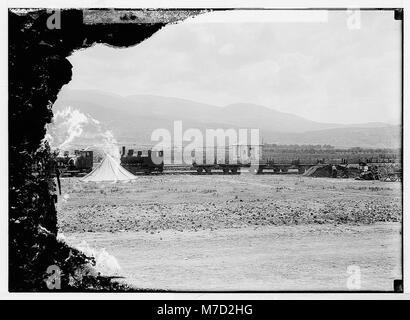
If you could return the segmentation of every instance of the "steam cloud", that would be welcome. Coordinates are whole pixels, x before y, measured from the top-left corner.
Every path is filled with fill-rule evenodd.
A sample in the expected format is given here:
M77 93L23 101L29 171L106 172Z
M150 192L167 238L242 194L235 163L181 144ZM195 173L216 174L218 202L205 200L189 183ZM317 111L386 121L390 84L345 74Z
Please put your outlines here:
M44 139L48 141L52 149L56 149L62 151L72 149L76 146L81 145L91 150L98 149L110 155L115 159L119 161L120 155L118 144L111 130L103 128L100 122L88 114L83 113L77 109L68 106L65 109L55 112L53 122L46 127L47 131L46 135Z

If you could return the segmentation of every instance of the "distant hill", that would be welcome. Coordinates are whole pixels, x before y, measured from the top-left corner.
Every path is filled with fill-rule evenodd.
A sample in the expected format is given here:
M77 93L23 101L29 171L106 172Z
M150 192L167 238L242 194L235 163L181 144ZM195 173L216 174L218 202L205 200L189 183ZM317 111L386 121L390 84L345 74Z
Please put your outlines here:
M349 125L333 123L324 123L312 121L289 113L280 112L273 109L258 105L241 103L220 107L183 99L146 95L136 95L125 97L109 93L89 90L67 90L63 89L54 105L53 110L62 110L69 106L90 115L112 131L118 142L136 144L151 144L151 132L158 128L164 128L172 130L174 120L183 120L183 129L196 128L203 130L210 128L259 128L264 142L282 144L329 144L338 147L370 147L379 148L400 147L401 141L401 128L383 123L369 123Z

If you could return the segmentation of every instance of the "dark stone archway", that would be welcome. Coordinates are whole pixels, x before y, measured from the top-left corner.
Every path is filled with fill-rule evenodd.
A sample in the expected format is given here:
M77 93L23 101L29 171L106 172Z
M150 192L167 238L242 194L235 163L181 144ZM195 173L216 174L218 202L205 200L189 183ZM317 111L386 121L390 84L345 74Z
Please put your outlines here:
M71 80L72 67L67 58L74 50L89 47L96 43L103 43L114 46L123 47L138 44L166 25L199 14L204 11L194 10L64 10L58 12L62 28L49 29L47 22L55 12L44 10L9 10L9 182L9 291L31 291L48 290L45 280L47 267L54 264L62 270L61 285L62 290L108 290L122 288L91 276L78 283L70 283L70 277L80 266L85 264L89 259L77 251L56 240L57 227L52 190L54 185L49 166L51 154L49 148L41 143L45 133L45 125L53 119L52 107L62 86Z

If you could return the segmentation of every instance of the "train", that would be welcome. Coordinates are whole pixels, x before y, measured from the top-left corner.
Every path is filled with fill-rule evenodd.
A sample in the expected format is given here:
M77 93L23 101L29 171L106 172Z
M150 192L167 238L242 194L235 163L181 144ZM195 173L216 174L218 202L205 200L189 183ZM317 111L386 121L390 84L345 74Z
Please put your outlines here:
M285 173L292 169L302 173L311 167L320 164L343 165L355 165L359 166L365 163L370 164L401 164L401 149L374 149L354 148L346 149L326 148L307 146L288 146L268 144L261 145L232 145L228 147L215 147L211 153L205 148L197 148L192 150L190 159L184 163L175 166L176 160L183 157L175 149L165 154L163 150L155 150L149 149L141 150L127 149L123 145L121 152L121 165L133 174L140 173L148 174L153 173L163 173L165 168L171 170L178 169L195 171L200 174L209 174L213 171L235 174L244 168L253 173L261 173L265 170L270 170L276 173ZM57 165L62 176L82 176L92 171L93 167L95 154L90 150L75 150L73 155L66 151L63 155L57 157Z
M63 155L56 157L56 161L57 167L62 177L67 176L82 176L92 171L93 167L93 151L87 150L74 150L74 153L72 154L68 151L64 151Z
M125 146L123 145L121 155L121 166L129 171L134 174L139 173L162 173L164 169L164 152L161 150L153 150L149 149L145 150L139 150L134 153L134 149L128 149L127 151Z

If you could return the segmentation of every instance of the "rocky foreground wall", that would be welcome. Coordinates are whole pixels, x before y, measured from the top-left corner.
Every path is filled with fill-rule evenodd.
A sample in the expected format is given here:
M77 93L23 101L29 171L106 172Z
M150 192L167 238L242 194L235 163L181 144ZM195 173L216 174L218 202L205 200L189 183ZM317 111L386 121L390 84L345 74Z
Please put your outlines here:
M79 252L56 240L57 229L53 193L54 186L49 167L51 154L48 146L41 143L45 133L45 125L51 122L53 116L52 107L62 86L70 81L72 76L72 66L66 58L76 50L89 47L96 43L105 43L112 46L123 47L135 45L149 37L167 24L176 22L201 13L194 10L187 11L145 10L132 11L128 10L29 10L11 9L8 14L9 22L9 219L9 291L26 291L47 290L47 267L56 266L61 272L61 289L66 290L103 290L112 285L90 276L79 282L73 281L73 275L85 264L92 261Z

